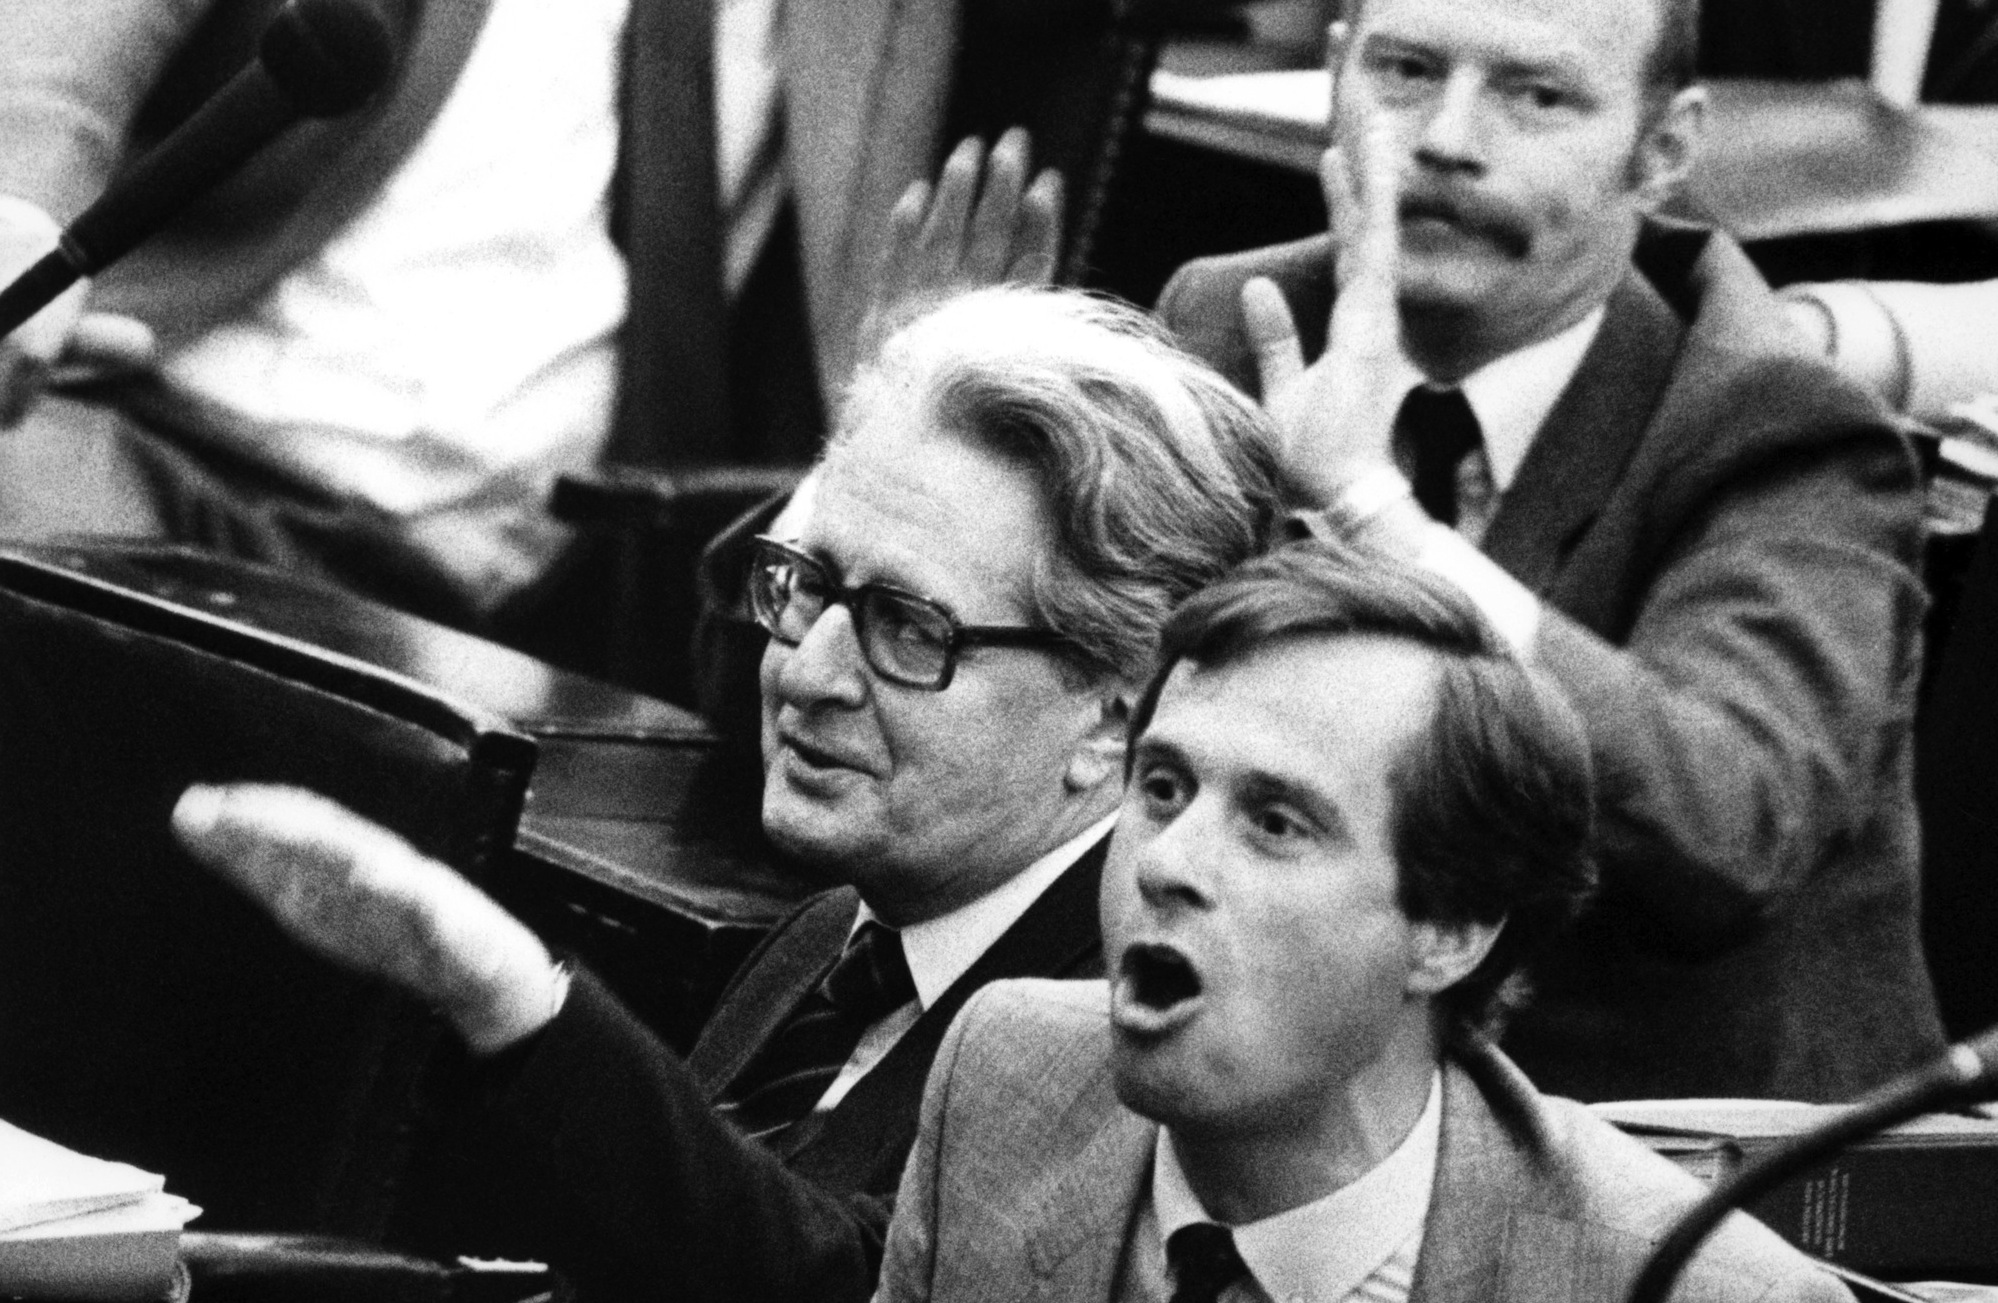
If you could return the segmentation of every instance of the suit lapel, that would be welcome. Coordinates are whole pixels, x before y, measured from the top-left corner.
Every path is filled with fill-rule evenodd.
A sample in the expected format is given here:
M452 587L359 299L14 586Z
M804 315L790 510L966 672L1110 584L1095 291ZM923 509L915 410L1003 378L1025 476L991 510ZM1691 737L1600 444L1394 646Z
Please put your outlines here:
M726 243L719 207L713 89L713 26L710 0L634 0L626 20L616 221L631 286L624 336L643 345L626 350L608 458L645 464L687 465L723 461L730 447L726 305L722 282Z
M1097 1093L1113 1102L1096 1134L1074 1160L1058 1164L1053 1185L1037 1195L1022 1228L1022 1243L1035 1286L1031 1292L1021 1291L1021 1296L1089 1303L1108 1303L1134 1224L1143 1205L1157 1134L1156 1125L1114 1104L1114 1095L1106 1084Z
M1603 507L1636 450L1668 384L1684 332L1681 324L1650 284L1633 269L1611 296L1602 328L1531 447L1483 540L1483 550L1530 589L1544 594L1569 547Z
M715 1101L831 968L843 951L860 903L854 890L845 888L821 894L783 926L764 949L750 957L690 1055L687 1064L710 1102Z
M852 344L874 251L869 242L884 228L886 214L907 183L931 172L955 50L957 5L943 0L792 0L784 6L783 60L787 164L799 223L807 298L825 393L838 393L852 365Z
M852 1173L871 1171L889 1154L897 1166L914 1139L920 1115L915 1105L946 1030L969 997L988 983L1006 978L1082 976L1095 967L1101 951L1096 899L1108 842L1106 837L1063 873L1035 902L917 1021L883 1058L816 1127L795 1129L778 1153L805 1174L824 1172L849 1181Z
M1411 1303L1574 1303L1595 1297L1621 1297L1622 1289L1604 1289L1575 1209L1565 1205L1549 1163L1560 1147L1530 1082L1485 1040L1471 1040L1457 1046L1446 1060L1442 1131L1435 1188L1410 1296Z

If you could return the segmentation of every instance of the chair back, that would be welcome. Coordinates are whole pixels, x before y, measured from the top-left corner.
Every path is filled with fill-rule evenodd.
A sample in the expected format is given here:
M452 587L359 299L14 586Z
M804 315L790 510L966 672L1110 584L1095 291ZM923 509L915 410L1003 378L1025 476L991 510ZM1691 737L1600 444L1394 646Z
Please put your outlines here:
M0 550L0 1116L77 1149L166 1173L169 1187L205 1208L201 1227L379 1235L388 1222L424 1110L424 1080L442 1027L413 1001L341 971L290 942L256 907L179 852L167 830L171 806L189 783L246 780L304 785L342 802L473 877L510 846L534 760L534 744L498 717L355 659L203 612L200 591L174 603L118 586L24 550Z

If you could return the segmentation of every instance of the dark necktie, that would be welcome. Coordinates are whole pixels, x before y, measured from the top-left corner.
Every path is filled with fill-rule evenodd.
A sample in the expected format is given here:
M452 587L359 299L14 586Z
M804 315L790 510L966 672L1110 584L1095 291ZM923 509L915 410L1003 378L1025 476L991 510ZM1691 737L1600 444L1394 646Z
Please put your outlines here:
M1170 1303L1214 1303L1229 1286L1250 1273L1235 1247L1231 1230L1213 1223L1195 1223L1178 1229L1169 1237L1166 1252L1176 1282Z
M1409 392L1398 413L1394 436L1399 446L1408 450L1413 460L1412 485L1415 497L1433 519L1453 527L1458 521L1457 470L1466 455L1482 446L1481 431L1476 417L1460 389L1437 390L1422 384Z
M917 996L898 933L871 919L856 931L839 960L731 1085L718 1109L754 1140L769 1141L810 1114L870 1027Z

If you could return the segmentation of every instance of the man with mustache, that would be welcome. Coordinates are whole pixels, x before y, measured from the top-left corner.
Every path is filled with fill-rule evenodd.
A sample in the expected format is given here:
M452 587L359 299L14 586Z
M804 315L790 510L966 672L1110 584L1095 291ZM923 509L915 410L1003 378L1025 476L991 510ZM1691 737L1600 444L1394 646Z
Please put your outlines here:
M1942 1039L1917 936L1917 834L1909 756L1922 608L1920 499L1914 461L1877 406L1812 355L1737 246L1720 233L1656 216L1695 157L1706 103L1691 74L1698 14L1693 0L1359 0L1335 35L1331 237L1187 266L1165 292L1158 311L1190 347L1245 384L1256 379L1288 437L1290 475L1319 508L1311 526L1444 571L1572 695L1588 724L1599 789L1602 897L1544 973L1541 998L1511 1031L1508 1047L1540 1086L1584 1099L1680 1095L1843 1099L1940 1050ZM1367 285L1380 346L1364 366L1305 364L1292 321L1322 332L1336 279L1342 308ZM1369 280L1363 245L1399 242L1399 275Z
M1519 969L1571 915L1594 878L1585 849L1591 808L1588 741L1560 690L1516 658L1449 584L1414 567L1355 563L1353 554L1303 542L1258 561L1191 600L1166 628L1163 668L1138 706L1125 800L1102 885L1108 983L1000 983L970 1002L939 1054L888 1244L881 1303L999 1303L1019 1299L1355 1303L1513 1303L1622 1298L1661 1231L1703 1191L1700 1184L1569 1101L1542 1098L1485 1035L1514 999ZM1724 1303L1845 1298L1842 1289L1763 1227L1736 1216L1700 1252L1683 1295Z
M951 1017L975 989L999 977L1100 972L1094 902L1107 834L1117 806L1129 706L1153 665L1157 632L1172 604L1264 546L1276 516L1274 461L1261 412L1203 367L1173 350L1144 315L1078 295L1013 289L962 296L902 329L857 380L798 536L758 542L751 589L770 642L762 660L765 828L780 847L836 885L782 924L738 974L685 1065L657 1045L587 973L566 974L530 931L461 878L348 812L301 791L257 787L192 788L174 815L181 841L322 954L403 987L437 1007L486 1065L487 1107L524 1187L510 1200L545 1211L566 1269L597 1299L865 1299L928 1068Z

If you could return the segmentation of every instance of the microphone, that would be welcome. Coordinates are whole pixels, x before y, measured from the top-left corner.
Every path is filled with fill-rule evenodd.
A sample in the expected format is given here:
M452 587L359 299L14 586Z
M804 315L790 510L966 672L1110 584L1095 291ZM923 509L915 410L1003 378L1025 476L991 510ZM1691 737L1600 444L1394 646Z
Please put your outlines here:
M1952 1046L1941 1059L1875 1089L1829 1120L1758 1155L1721 1180L1680 1218L1654 1251L1631 1290L1628 1303L1662 1303L1681 1269L1726 1213L1769 1192L1791 1176L1826 1159L1853 1142L1924 1113L1984 1097L1998 1081L1998 1026L1976 1037Z
M81 277L92 275L120 258L297 120L338 116L361 106L385 83L393 69L398 51L385 19L369 0L289 0L264 31L257 55L194 114L120 178L63 232L57 248L0 293L0 339L11 333Z

